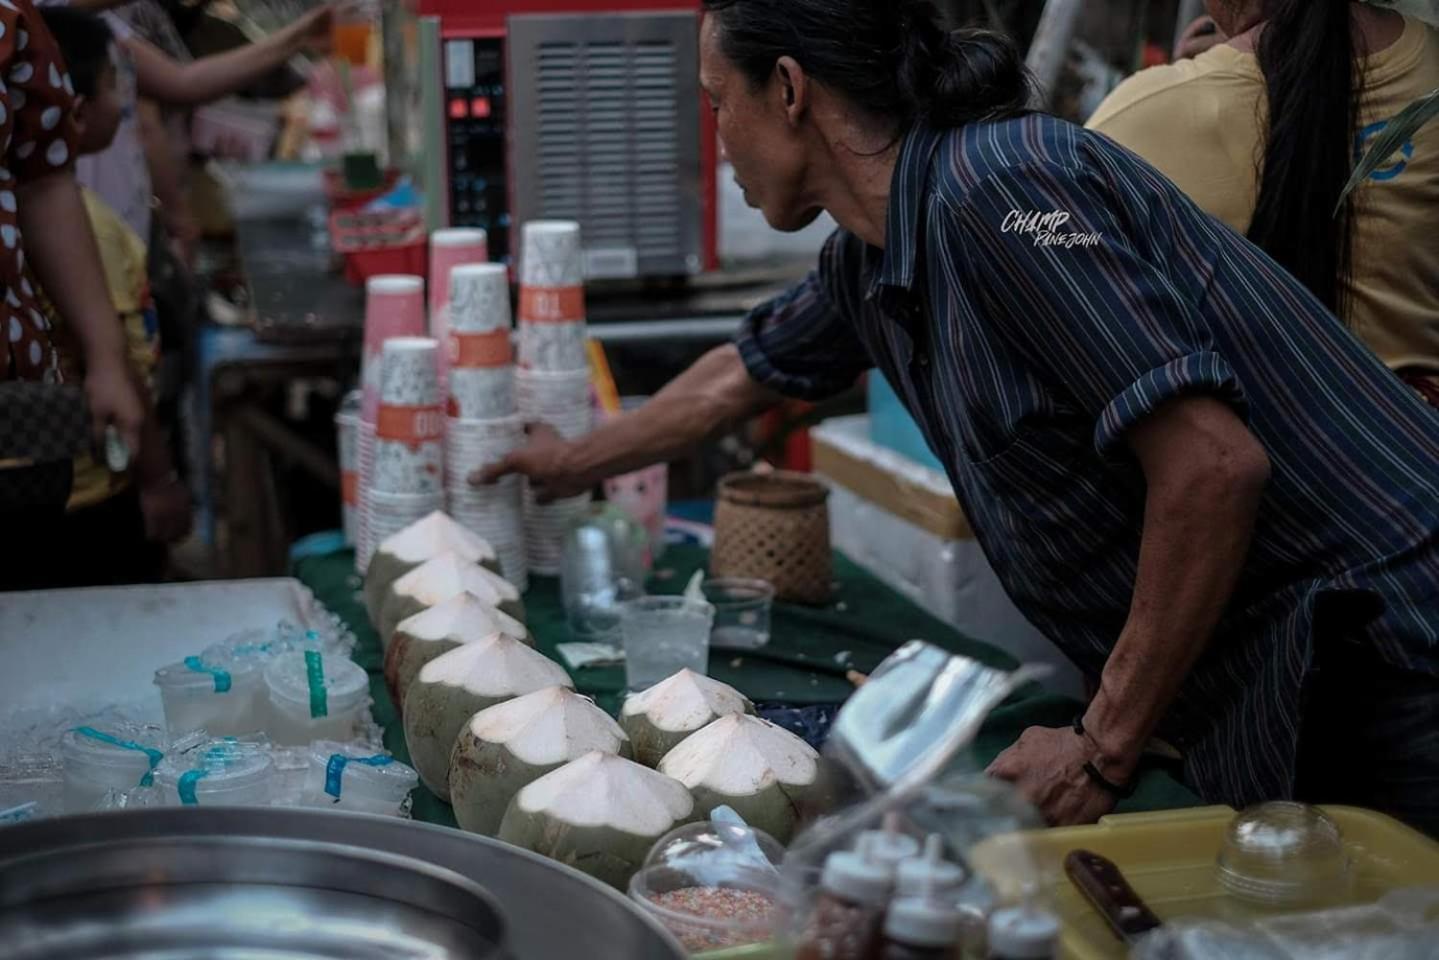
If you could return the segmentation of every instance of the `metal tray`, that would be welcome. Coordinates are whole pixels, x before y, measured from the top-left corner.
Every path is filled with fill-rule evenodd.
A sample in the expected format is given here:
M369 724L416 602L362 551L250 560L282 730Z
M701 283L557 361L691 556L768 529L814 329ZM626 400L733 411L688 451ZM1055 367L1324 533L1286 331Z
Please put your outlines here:
M619 893L585 875L499 841L409 821L335 812L267 808L155 808L51 819L0 829L0 959L86 960L101 956L249 960L252 957L467 957L480 960L485 950L404 952L388 942L368 940L368 931L458 937L457 919L484 935L484 903L493 903L505 940L507 960L539 960L583 956L586 960L683 960L685 953L672 936ZM20 923L33 923L36 916L63 932L77 915L45 904L71 904L108 919L108 935L145 922L148 914L190 911L205 921L248 915L266 919L298 916L337 931L342 924L353 924L346 953L266 952L238 942L233 949L14 953ZM242 912L226 887L237 883L256 896ZM385 880L365 881L350 876L370 870L380 855ZM105 891L106 878L131 876L124 889ZM210 888L184 897L166 895L191 884ZM65 890L91 891L83 903L73 897L52 899ZM385 950L361 952L367 944L385 942ZM356 902L369 904L364 914L349 912ZM475 912L455 914L464 903L476 904ZM34 864L71 864L34 870ZM146 869L129 869L127 858Z
M453 872L394 855L311 841L222 837L163 837L72 845L6 862L0 873L0 955L13 960L89 960L93 958L282 956L299 960L386 960L396 957L503 959L504 928L495 901L478 885Z

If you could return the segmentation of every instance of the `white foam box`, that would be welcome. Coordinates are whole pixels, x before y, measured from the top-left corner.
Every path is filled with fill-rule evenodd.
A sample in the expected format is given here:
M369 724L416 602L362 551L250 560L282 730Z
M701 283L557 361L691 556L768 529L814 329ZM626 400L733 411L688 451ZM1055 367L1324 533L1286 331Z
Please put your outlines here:
M1055 692L1082 698L1083 684L1080 674L1058 648L1029 623L1009 599L975 538L945 475L871 441L868 415L832 418L811 431L813 470L832 487L829 508L832 544L892 588L967 635L999 647L1023 662L1048 664L1053 670L1043 685Z

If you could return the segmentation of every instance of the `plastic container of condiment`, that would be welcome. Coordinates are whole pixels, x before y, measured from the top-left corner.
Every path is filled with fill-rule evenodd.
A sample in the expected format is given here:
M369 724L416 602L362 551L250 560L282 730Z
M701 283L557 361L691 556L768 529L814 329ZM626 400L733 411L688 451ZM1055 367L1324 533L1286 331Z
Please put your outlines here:
M61 754L63 762L63 805L66 813L83 813L98 809L110 790L122 793L151 784L154 768L162 761L165 736L159 727L124 723L102 730L86 726L67 731L61 738Z
M695 953L736 948L769 940L775 931L779 893L779 868L785 849L765 831L715 820L684 824L658 840L641 868L629 883L629 897L676 936L687 949Z
M167 728L172 739L201 729L213 736L231 736L251 733L262 728L260 713L262 673L260 665L252 660L228 656L213 648L204 653L161 668L155 672L154 682L160 691Z
M928 890L923 895L897 897L891 903L884 918L883 945L879 953L880 960L950 960L961 938L964 922L961 912L953 904L934 898Z
M938 834L930 834L926 839L922 854L901 860L896 869L895 886L895 897L912 897L930 895L937 897L949 897L961 888L966 878L966 872L960 865L943 859L943 838Z
M209 806L268 805L271 799L275 778L273 761L267 750L255 744L233 741L211 740L179 757L166 758L157 769L154 776L167 804L185 806L201 805Z
M1021 906L998 909L990 915L988 929L988 946L990 960L1052 960L1058 956L1060 925L1055 915L1032 904L1027 903Z
M317 740L348 741L354 738L357 725L368 701L369 679L365 671L352 661L342 657L328 656L312 649L299 653L286 654L273 660L263 673L269 704L267 731L274 742L281 745L305 745Z
M893 869L872 854L876 833L870 832L861 836L854 851L836 851L826 858L821 872L820 891L808 929L804 930L795 960L870 960L879 948L882 922L893 887Z
M887 868L893 877L900 864L921 855L920 841L901 830L901 818L899 812L891 811L885 815L880 829L864 831L856 842L856 851L862 844L867 845L869 859Z
M319 741L311 744L304 788L305 802L310 805L392 816L399 816L410 793L418 783L418 775L412 768L385 754L375 754L332 741Z

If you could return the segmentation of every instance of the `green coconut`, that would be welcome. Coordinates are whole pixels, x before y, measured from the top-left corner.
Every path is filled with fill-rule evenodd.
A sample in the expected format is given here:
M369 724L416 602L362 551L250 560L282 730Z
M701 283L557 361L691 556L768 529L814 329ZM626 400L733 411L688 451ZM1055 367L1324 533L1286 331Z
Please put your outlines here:
M786 846L801 824L824 812L830 796L820 755L799 737L761 718L734 713L713 722L684 740L660 761L659 771L682 782L691 792L700 815L707 817L716 806L729 805L750 825L767 833Z
M620 722L633 743L636 761L651 767L657 766L661 758L687 737L721 717L733 714L754 714L753 704L733 687L688 669L684 669L650 688L627 698L621 711Z
M491 836L497 833L510 800L525 786L569 762L594 751L628 757L631 749L627 736L611 717L589 699L563 686L553 686L488 708L473 717L458 736L451 756L449 776L450 795L456 819L463 830Z
M464 592L400 622L385 651L384 675L392 700L402 709L406 692L421 668L432 659L462 644L485 639L498 632L513 636L533 647L533 640L526 626L507 614L490 607L468 592Z
M435 511L381 542L375 550L365 576L364 593L367 610L373 623L378 623L387 589L394 581L423 563L447 551L455 552L468 561L480 564L498 573L502 572L497 552L486 540L467 529L441 511Z
M678 781L619 756L594 751L541 777L519 791L506 809L499 831L499 839L535 852L587 873L623 892L657 840L675 827L694 819L696 808L688 790Z
M407 692L403 713L403 725L412 764L427 787L441 799L449 800L448 777L451 753L459 733L475 714L496 704L551 686L574 686L563 668L513 637L501 633L482 640L458 646L423 665Z
M469 592L486 605L503 611L521 622L525 621L525 612L517 587L497 575L450 550L429 560L394 581L387 590L377 627L382 644L387 644L401 621L462 593Z

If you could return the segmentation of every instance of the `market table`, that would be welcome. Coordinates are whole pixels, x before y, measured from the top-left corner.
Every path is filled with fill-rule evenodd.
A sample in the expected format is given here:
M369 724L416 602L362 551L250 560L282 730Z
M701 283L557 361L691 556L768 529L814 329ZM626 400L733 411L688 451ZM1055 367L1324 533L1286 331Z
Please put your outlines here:
M963 635L903 597L837 552L833 562L838 588L830 605L820 608L775 604L770 645L758 652L716 651L711 658L709 674L737 688L757 704L816 705L842 703L854 688L845 677L847 669L868 673L904 641L918 638L995 667L1011 669L1018 665L1012 657L995 647ZM370 673L375 719L384 729L384 746L400 760L409 760L399 715L385 687L380 641L366 614L351 550L346 549L296 558L293 572L315 595L317 599L346 622L357 637L356 660ZM1032 725L1068 725L1081 705L1068 698L1050 695L1032 683L992 713L972 748L969 761L981 768ZM556 578L534 577L524 598L529 626L538 650L562 664L555 645L570 641ZM1157 761L1143 763L1134 795L1119 806L1120 813L1195 806L1201 801ZM661 559L648 587L652 593L680 593L692 573L706 565L709 556L702 546L672 546ZM612 713L618 710L624 683L622 667L571 670L576 687ZM455 823L450 807L421 786L415 791L414 818L453 827Z

